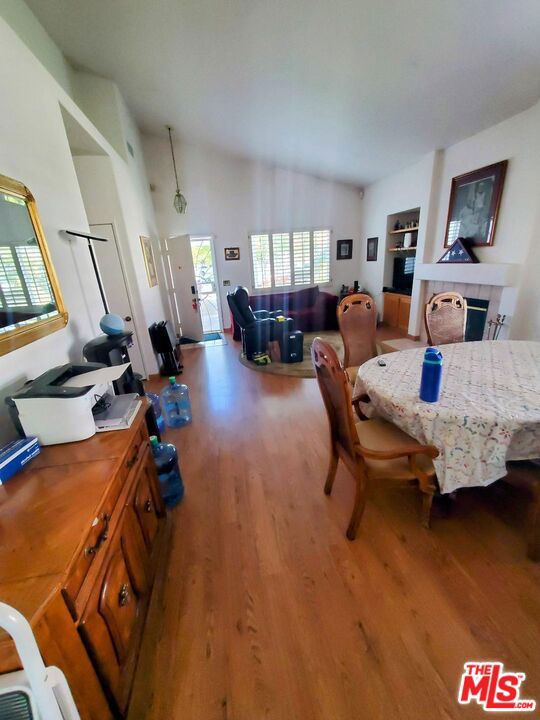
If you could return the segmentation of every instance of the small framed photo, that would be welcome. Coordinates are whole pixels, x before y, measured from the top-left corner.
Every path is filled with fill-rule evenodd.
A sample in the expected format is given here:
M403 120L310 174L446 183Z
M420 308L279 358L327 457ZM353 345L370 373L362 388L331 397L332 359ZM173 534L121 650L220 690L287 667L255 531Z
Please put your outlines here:
M140 236L140 239L143 256L149 287L155 287L158 283L157 274L151 239L144 236Z
M497 219L508 161L505 160L453 178L452 182L444 246L449 248L459 238L467 241L472 246L489 246L493 245Z
M227 261L239 260L240 258L240 248L238 247L230 247L224 249L225 259Z
M376 261L378 252L378 237L372 237L367 239L367 254L366 261Z
M353 239L343 239L337 241L337 260L341 260L352 259L353 245Z

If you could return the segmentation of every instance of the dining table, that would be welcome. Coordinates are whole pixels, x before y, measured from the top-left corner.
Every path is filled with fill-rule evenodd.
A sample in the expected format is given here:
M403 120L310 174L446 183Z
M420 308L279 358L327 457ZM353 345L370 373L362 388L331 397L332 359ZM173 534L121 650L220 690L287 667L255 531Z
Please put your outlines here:
M442 382L439 400L433 403L423 402L419 397L424 348L388 353L370 360L360 366L353 390L353 401L368 394L370 412L393 423L421 443L434 445L440 453L434 462L441 493L449 493L465 487L486 486L505 476L507 461L540 459L540 342L508 340L457 343L438 346L443 356Z

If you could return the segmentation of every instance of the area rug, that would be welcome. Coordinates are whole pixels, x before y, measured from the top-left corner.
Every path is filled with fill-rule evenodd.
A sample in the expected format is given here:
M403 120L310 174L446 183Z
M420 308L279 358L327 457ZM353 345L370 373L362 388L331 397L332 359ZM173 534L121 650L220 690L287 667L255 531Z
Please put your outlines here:
M247 360L240 352L239 359L242 364L251 369L262 373L291 376L305 378L315 378L315 372L312 364L310 351L312 342L315 337L320 337L325 341L331 344L336 350L341 361L343 361L343 344L339 331L322 331L314 332L304 333L304 337L303 350L304 358L302 362L293 364L273 362L268 365L259 365Z

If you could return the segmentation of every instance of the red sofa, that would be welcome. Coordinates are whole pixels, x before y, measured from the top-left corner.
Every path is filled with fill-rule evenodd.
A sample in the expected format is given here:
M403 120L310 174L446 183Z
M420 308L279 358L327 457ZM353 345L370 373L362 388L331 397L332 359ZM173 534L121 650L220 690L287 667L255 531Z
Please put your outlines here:
M260 310L283 310L285 316L294 319L294 329L306 332L324 330L337 330L336 309L338 301L338 296L319 290L318 286L298 290L279 293L251 295L249 299L251 308L255 311ZM233 340L240 340L241 334L239 327L231 317L233 328Z

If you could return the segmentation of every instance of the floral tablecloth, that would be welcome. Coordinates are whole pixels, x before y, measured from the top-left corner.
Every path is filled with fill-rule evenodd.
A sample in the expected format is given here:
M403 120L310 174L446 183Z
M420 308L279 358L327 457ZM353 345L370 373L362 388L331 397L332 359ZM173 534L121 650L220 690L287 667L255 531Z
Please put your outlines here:
M377 357L360 366L354 390L354 397L367 392L378 415L391 421L420 442L435 445L441 454L434 462L441 492L448 493L463 487L488 485L506 475L506 460L522 460L540 457L540 343L523 341L482 341L439 346L443 356L442 392L439 402L431 404L418 400L424 349L414 349L382 355L386 366L379 366Z

